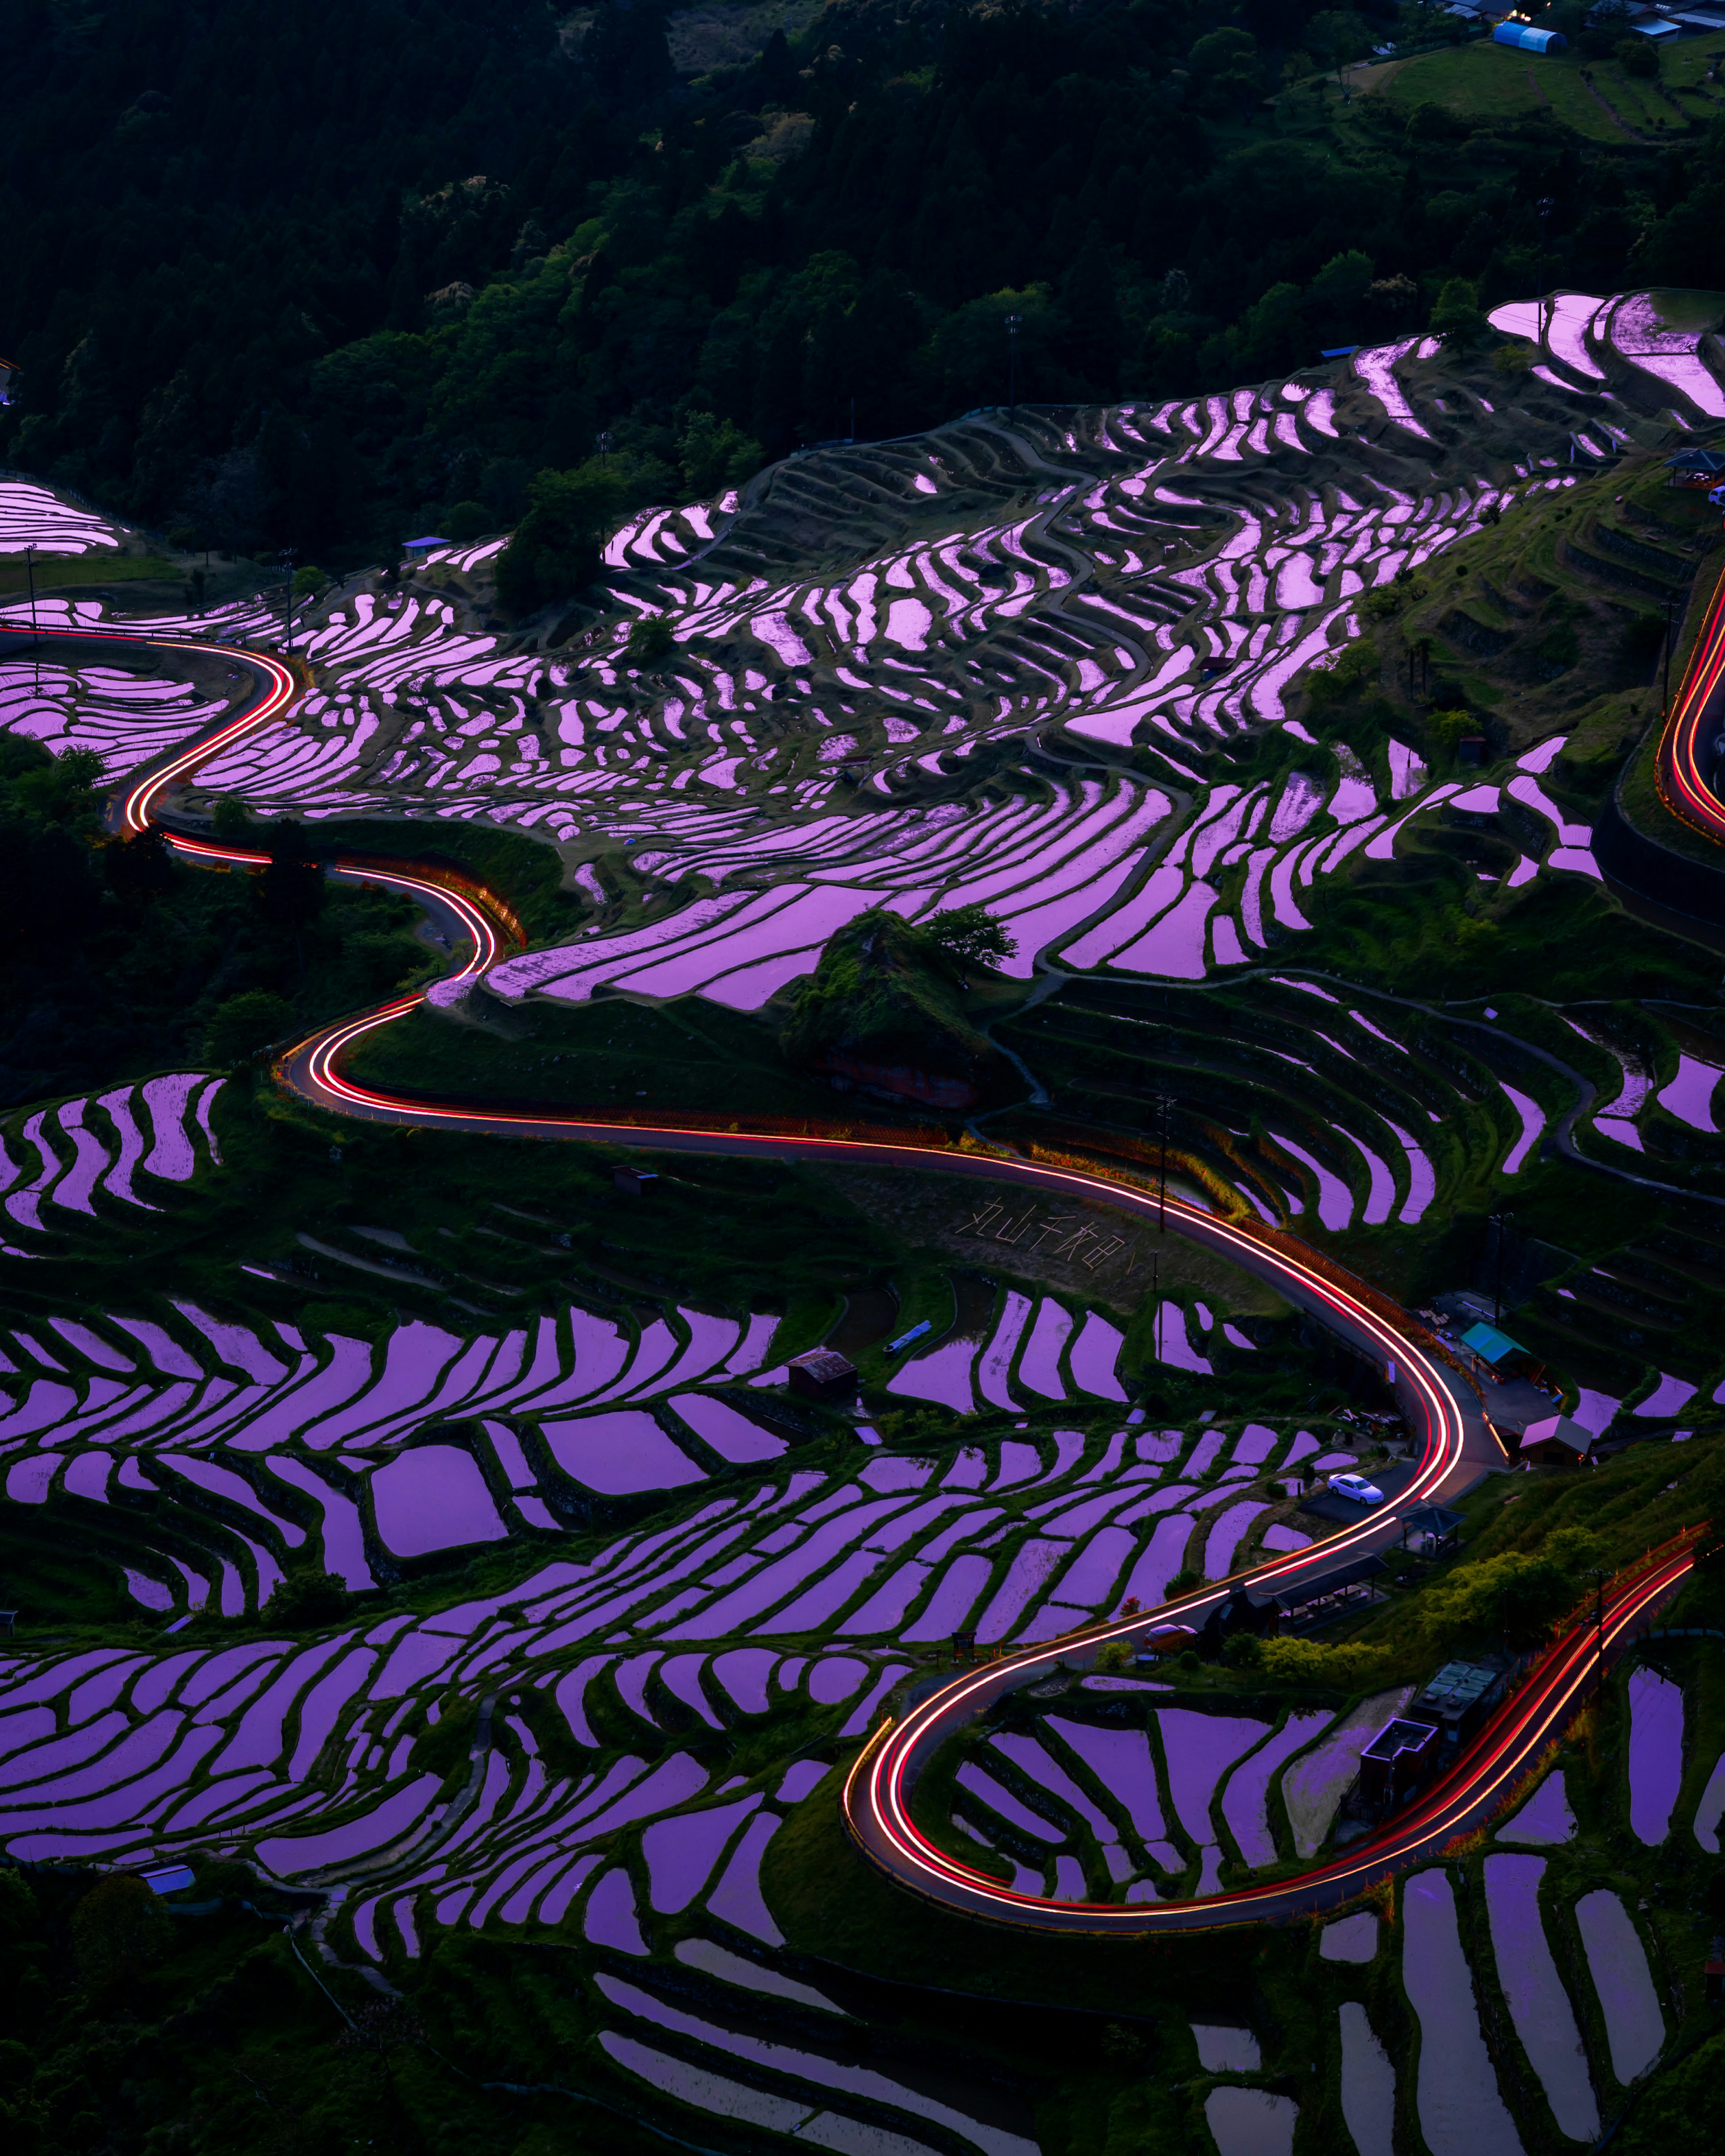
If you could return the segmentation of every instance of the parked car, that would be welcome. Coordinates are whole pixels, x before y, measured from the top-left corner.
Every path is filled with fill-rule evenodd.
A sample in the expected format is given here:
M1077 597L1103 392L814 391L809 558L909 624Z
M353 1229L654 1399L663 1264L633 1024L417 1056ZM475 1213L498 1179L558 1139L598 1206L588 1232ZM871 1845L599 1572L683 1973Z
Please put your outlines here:
M1384 1493L1360 1474L1343 1472L1327 1476L1327 1488L1333 1493L1366 1506L1375 1506L1384 1502Z

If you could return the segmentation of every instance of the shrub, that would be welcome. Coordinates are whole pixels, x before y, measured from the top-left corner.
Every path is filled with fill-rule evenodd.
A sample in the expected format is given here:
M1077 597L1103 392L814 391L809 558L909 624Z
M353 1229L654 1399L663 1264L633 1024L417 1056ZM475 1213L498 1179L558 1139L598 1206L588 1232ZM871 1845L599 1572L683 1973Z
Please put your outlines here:
M1525 374L1531 371L1538 358L1538 349L1529 342L1508 342L1501 346L1493 352L1491 363L1495 372L1504 376Z
M1224 1646L1222 1661L1229 1669L1242 1671L1260 1669L1263 1663L1265 1649L1263 1641L1256 1635L1249 1632L1240 1632L1230 1637Z
M1097 1671L1106 1674L1119 1674L1127 1672L1132 1667L1133 1657L1130 1645L1125 1641L1110 1641L1098 1651L1095 1666Z
M102 1880L79 1902L71 1920L72 1944L80 1974L89 1991L100 1993L123 1982L133 1981L166 1957L172 1944L172 1921L142 1880L129 1875L114 1875Z
M1178 1571L1168 1583L1167 1594L1170 1599L1194 1591L1207 1584L1204 1575L1194 1568L1188 1567Z
M492 520L490 513L483 504L473 500L465 500L454 505L439 521L444 535L455 543L469 543L480 538L491 527Z
M215 1009L205 1029L204 1054L212 1065L232 1069L288 1031L293 1022L293 1009L283 998L270 991L255 988L231 998Z
M1660 72L1659 52L1651 40L1639 36L1632 36L1620 40L1615 49L1615 57L1627 75L1645 79L1656 78Z
M675 652L675 640L668 623L660 615L639 619L631 629L626 648L626 655L639 665L655 666Z

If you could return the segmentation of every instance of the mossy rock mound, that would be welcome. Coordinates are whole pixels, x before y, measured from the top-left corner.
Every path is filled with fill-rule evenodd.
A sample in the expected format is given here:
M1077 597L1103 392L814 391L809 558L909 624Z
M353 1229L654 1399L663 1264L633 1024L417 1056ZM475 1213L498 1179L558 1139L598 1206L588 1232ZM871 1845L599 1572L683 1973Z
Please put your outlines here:
M876 908L863 913L834 934L824 950L816 972L797 989L782 1038L785 1055L794 1065L863 1091L947 1111L966 1111L1013 1094L1019 1082L1014 1065L965 1015L963 967L934 941L888 911Z

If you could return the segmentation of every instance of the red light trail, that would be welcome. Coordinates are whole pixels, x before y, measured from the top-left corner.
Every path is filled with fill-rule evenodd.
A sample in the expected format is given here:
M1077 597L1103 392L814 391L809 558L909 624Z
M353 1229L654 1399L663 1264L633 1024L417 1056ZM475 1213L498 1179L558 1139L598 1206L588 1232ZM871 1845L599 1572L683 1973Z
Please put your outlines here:
M1405 1511L1455 1494L1505 1456L1469 1384L1424 1344L1420 1336L1336 1281L1327 1270L1172 1194L1165 1209L1173 1231L1223 1252L1395 1373L1394 1390L1422 1445L1412 1476L1390 1503L1308 1551L1282 1557L1125 1621L1106 1621L959 1676L878 1733L850 1769L842 1799L848 1832L870 1861L911 1892L966 1915L1024 1929L1127 1938L1310 1916L1362 1895L1478 1828L1498 1810L1575 1713L1592 1679L1597 1645L1591 1617L1558 1640L1447 1774L1375 1835L1329 1864L1286 1879L1182 1902L1060 1904L1022 1895L942 1853L914 1823L910 1797L917 1772L933 1752L1004 1693L1115 1640L1139 1642L1153 1624L1201 1620L1239 1588L1287 1585L1393 1540ZM344 1050L419 1007L423 990L318 1030L278 1059L278 1080L303 1099L335 1113L412 1127L699 1152L905 1164L1101 1204L1154 1223L1160 1199L1093 1170L901 1143L797 1132L762 1134L614 1121L553 1111L477 1109L389 1093L356 1082L336 1067ZM282 714L300 685L291 668L274 656L186 639L81 630L74 634L167 648L223 652L262 674L261 693L252 705L130 787L121 800L126 829L145 830L163 790L219 750ZM1661 751L1681 739L1713 834L1725 840L1725 810L1698 778L1698 727L1725 675L1725 583L1721 583ZM436 876L336 859L334 870L451 909L473 946L450 979L476 980L500 952L500 932L483 906ZM1658 1555L1615 1584L1603 1616L1604 1645L1618 1644L1679 1585L1693 1560L1687 1548ZM165 831L176 851L212 865L263 866L268 855Z

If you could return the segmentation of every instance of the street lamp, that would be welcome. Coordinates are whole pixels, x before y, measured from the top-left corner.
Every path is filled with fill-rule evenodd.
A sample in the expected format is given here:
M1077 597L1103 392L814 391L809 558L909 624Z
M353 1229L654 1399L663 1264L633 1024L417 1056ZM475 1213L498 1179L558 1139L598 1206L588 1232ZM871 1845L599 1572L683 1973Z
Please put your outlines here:
M1018 341L1023 321L1022 316L1014 312L1004 318L1004 326L1009 341L1009 424L1015 425L1017 398L1017 364Z

